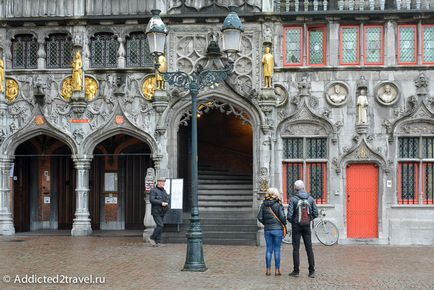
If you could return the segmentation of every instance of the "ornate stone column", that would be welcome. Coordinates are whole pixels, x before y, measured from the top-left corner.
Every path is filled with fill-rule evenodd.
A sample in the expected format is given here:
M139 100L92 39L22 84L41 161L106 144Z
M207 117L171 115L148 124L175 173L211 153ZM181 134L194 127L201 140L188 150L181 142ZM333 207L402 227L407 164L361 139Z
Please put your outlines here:
M126 60L125 55L126 55L125 46L125 38L121 37L118 37L119 46L117 54L118 58L118 68L125 68L126 64Z
M145 243L147 240L151 235L156 225L151 214L150 192L150 189L155 186L155 171L153 168L149 168L148 167L147 172L145 179L145 209L144 224L145 228L143 234L143 239Z
M76 192L76 207L75 218L73 221L73 227L71 233L72 236L89 236L92 232L90 220L89 205L89 171L91 163L92 158L89 158L89 156L83 157L78 157L74 156L74 160L76 171L76 185L77 183Z
M8 158L0 158L0 235L14 235L15 233L11 208L11 191L10 174L12 166L12 159Z
M38 55L37 65L38 69L45 69L46 63L46 59L45 44L45 40L43 36L38 36L38 50L37 57Z

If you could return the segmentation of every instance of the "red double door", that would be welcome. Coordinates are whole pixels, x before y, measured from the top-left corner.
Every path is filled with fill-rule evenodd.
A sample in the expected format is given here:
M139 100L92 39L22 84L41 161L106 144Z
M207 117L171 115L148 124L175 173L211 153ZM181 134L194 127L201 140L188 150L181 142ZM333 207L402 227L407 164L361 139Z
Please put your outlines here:
M364 239L372 238L378 238L378 206L379 172L378 167L374 164L350 164L347 168L347 238L354 238Z

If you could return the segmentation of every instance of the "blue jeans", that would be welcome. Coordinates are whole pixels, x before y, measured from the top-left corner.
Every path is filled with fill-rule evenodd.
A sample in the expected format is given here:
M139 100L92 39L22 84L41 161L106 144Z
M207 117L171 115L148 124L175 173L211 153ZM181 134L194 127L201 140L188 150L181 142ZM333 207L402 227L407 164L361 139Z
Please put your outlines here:
M266 267L267 269L271 268L271 261L273 252L274 250L275 267L276 269L280 269L281 244L282 242L283 234L283 230L266 230L265 232L264 230L264 235L266 242Z

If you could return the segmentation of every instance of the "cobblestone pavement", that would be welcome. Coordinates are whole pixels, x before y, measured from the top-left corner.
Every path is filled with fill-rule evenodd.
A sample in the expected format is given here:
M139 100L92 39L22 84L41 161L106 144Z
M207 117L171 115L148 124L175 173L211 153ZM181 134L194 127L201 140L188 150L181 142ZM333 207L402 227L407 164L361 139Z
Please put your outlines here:
M434 247L404 247L351 245L327 247L319 245L314 246L317 269L316 279L307 278L306 252L301 251L301 274L299 278L288 277L292 264L291 245L282 245L282 276L264 276L264 256L265 248L250 246L204 246L205 263L209 269L204 273L184 272L180 271L185 261L186 244L168 244L158 248L149 247L138 237L80 237L56 236L26 236L4 237L0 236L0 276L4 278L0 285L0 289L173 289L434 289ZM19 285L13 283L17 276L21 279L27 274L27 278L59 275L105 277L105 284L23 284ZM7 283L8 278L5 274L10 277L11 282Z

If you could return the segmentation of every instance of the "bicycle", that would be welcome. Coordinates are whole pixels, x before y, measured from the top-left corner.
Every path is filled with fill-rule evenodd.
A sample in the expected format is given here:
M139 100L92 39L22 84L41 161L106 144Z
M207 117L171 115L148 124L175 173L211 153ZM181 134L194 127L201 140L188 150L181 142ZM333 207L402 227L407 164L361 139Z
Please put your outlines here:
M323 245L327 246L331 246L337 243L339 238L339 231L336 225L330 221L323 219L326 215L325 210L321 208L320 212L319 217L312 222L311 224L317 238ZM287 224L288 233L282 240L282 242L288 244L292 243L291 234L291 228L290 224Z

